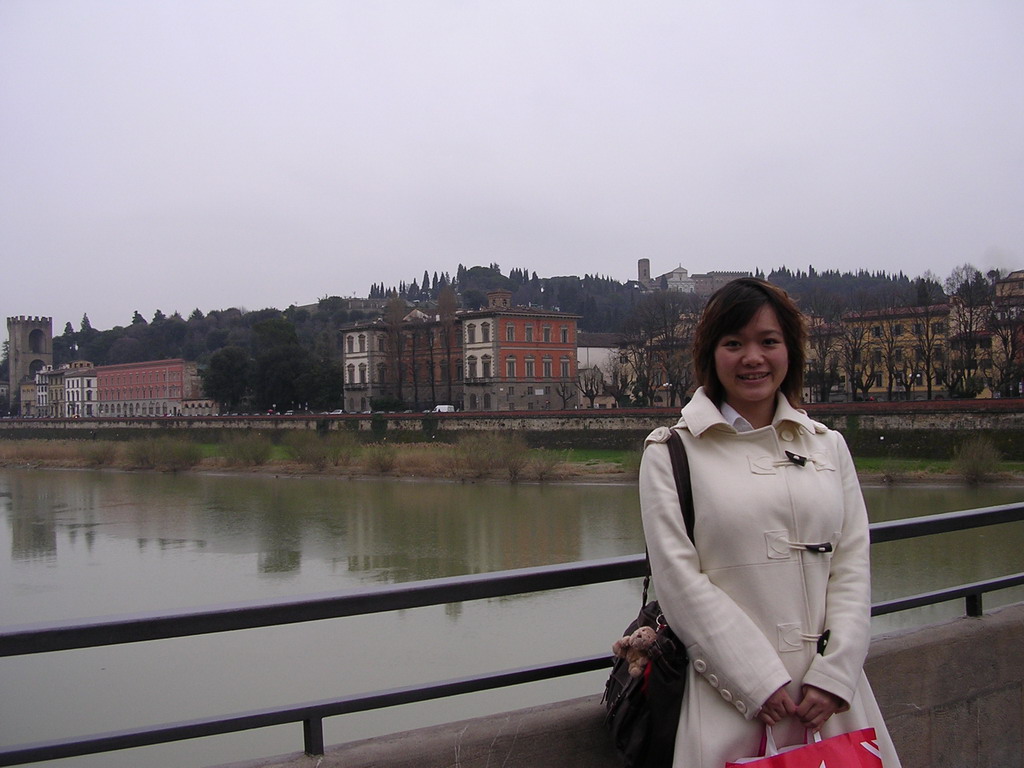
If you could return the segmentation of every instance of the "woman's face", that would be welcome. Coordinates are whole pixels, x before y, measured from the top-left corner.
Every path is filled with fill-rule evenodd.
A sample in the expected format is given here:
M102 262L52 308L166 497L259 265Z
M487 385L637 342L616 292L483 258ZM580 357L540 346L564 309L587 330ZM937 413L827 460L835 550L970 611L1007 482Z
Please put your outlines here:
M728 334L719 339L714 351L715 372L724 389L726 401L756 427L770 423L774 412L776 394L788 371L788 352L783 333L774 309L766 303L752 318L748 324L733 334Z

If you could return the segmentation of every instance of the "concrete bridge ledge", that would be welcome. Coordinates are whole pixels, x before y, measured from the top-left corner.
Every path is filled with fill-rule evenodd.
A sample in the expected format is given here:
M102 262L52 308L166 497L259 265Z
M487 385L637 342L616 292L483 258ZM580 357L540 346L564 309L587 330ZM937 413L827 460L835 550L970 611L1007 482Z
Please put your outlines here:
M965 618L877 637L873 643L866 668L905 768L1024 768L1024 602L990 612L981 618ZM230 768L481 768L498 765L510 768L619 768L620 764L611 749L602 724L603 714L599 693L589 697L369 739L330 748L322 758L297 754L233 764Z

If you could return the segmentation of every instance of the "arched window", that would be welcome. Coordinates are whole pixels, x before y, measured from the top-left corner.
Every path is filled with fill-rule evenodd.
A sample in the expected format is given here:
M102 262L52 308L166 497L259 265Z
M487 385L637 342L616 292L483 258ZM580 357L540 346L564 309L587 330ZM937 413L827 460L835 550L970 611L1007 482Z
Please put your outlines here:
M514 356L510 356L506 358L506 367L505 372L506 378L510 379L514 379L516 375L516 360Z

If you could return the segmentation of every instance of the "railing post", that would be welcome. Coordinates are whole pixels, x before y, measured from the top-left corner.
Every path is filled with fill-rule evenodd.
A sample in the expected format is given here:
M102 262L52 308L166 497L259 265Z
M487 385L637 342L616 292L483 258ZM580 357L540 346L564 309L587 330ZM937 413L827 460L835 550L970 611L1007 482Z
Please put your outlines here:
M322 756L324 751L323 719L320 717L311 717L303 720L303 730L304 750L305 754L313 756Z
M983 594L979 593L967 595L965 598L966 604L966 614L970 617L981 617L984 615L983 602Z

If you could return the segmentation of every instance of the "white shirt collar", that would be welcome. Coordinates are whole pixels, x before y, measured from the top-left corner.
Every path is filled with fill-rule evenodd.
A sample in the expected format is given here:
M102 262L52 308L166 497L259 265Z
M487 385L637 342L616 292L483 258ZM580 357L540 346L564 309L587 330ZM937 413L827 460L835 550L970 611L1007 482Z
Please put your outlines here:
M746 419L742 415L726 402L722 401L720 408L721 413L726 422L734 428L738 433L754 431L752 424Z

